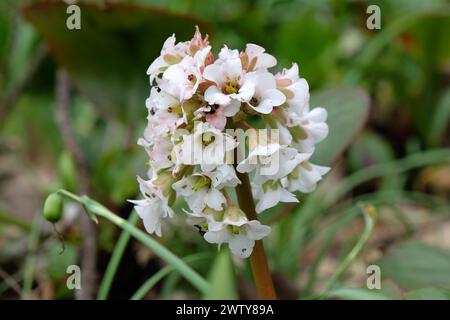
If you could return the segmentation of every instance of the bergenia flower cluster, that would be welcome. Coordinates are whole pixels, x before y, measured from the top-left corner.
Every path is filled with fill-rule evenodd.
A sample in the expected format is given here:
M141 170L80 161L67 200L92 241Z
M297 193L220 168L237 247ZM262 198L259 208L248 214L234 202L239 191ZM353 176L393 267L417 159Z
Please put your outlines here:
M143 199L132 201L148 232L161 236L162 221L175 215L171 207L177 197L186 201L187 222L196 227L208 242L218 244L226 243L235 255L245 258L250 256L256 241L270 234L271 228L248 218L233 200L233 190L240 182L239 173L249 173L252 181L253 197L257 200L256 211L260 213L282 202L299 202L294 192L311 193L329 168L313 164L309 162L317 144L328 135L328 127L326 123L327 113L323 108L310 109L308 84L299 74L298 66L294 64L289 68L275 74L268 70L276 67L277 59L255 44L247 44L244 51L223 47L215 58L207 36L203 38L198 27L192 40L177 43L174 35L168 38L162 47L161 54L150 66L147 72L152 86L146 104L148 111L148 123L143 136L138 142L146 151L149 157L148 179L137 177ZM252 128L248 119L258 119L267 128L259 129ZM239 139L235 132L245 129L245 139Z

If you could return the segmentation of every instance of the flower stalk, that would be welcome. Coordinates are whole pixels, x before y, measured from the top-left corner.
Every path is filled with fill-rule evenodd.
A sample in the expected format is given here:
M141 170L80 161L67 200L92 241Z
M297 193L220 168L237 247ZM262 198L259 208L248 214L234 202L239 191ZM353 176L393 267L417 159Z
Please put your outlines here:
M276 295L268 265L267 259L262 240L256 240L250 259L251 268L256 289L258 294L258 298L262 300L276 300ZM250 183L247 173L241 173L237 172L237 175L241 182L242 183L236 186L236 192L240 208L244 211L249 220L257 220L257 215L255 209Z

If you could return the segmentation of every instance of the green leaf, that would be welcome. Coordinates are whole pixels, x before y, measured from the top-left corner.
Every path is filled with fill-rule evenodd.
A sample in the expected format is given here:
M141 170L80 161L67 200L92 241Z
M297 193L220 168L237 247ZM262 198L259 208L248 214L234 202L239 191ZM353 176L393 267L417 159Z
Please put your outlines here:
M395 156L391 147L382 137L375 133L371 131L367 131L362 134L356 140L350 147L348 156L350 165L354 171L359 170L375 164L384 163L394 160Z
M144 102L149 93L150 86L146 71L151 62L157 57L166 38L175 32L178 40L187 40L193 36L196 23L206 32L205 24L190 17L171 14L161 9L131 4L109 3L102 6L79 3L81 11L81 30L67 30L66 20L69 16L66 12L67 7L66 3L50 1L28 5L23 11L26 18L38 31L50 49L51 53L60 65L67 69L73 82L83 95L91 100L102 115L126 122L145 118L146 111Z
M333 297L342 299L347 300L389 300L389 297L379 292L375 291L371 291L366 289L344 288L334 290L328 294L328 299Z
M312 94L310 103L311 107L324 107L328 112L328 117L327 122L329 126L329 133L328 137L316 146L316 150L312 158L312 162L324 165L329 164L338 156L340 155L356 136L363 126L367 118L369 109L369 100L367 95L362 89L347 87L349 88L337 88L319 92Z
M450 88L444 94L437 106L434 113L433 113L430 121L428 137L429 142L434 145L438 145L442 141L445 136L446 129L449 127L450 119Z
M47 270L51 278L55 280L60 280L67 276L66 270L68 266L76 264L78 260L78 252L76 247L70 244L66 244L63 252L61 254L61 245L58 241L54 241L50 249L47 253L46 259L47 265Z
M376 263L380 266L382 277L391 279L404 288L410 290L428 287L434 287L450 289L450 252L440 248L421 243L413 242L407 242L394 247L383 257Z
M335 54L329 54L332 50L336 38L332 28L316 15L308 11L294 17L281 25L279 30L275 48L277 57L280 61L281 65L290 66L293 61L297 62L300 67L300 73L304 78L308 79L309 84L313 87L322 83L330 73L330 70L335 70L334 65L336 58Z
M237 294L234 271L229 251L224 247L217 256L214 261L211 268L208 279L211 285L211 289L206 293L205 298L210 300L217 299L237 299Z
M422 288L424 289L420 289L409 292L403 297L403 299L408 300L450 300L450 290L447 290L435 288Z
M64 149L59 156L58 161L58 176L60 180L60 183L64 189L71 191L75 191L78 184L76 167L73 159L69 152Z

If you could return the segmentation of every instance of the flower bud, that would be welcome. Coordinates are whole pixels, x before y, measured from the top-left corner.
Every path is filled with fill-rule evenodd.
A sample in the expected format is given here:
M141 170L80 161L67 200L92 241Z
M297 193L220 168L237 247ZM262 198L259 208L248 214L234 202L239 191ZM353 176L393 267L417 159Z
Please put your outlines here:
M203 212L207 215L211 214L212 216L213 214L214 220L218 222L223 221L224 213L224 211L218 211L208 207Z
M53 193L49 195L45 201L43 211L44 218L49 221L53 223L57 222L61 219L63 211L63 201L60 195L56 194L57 193Z
M224 218L226 218L231 221L236 222L240 220L242 218L246 218L246 216L244 212L238 207L235 205L234 205L227 208L224 213Z
M192 190L197 191L204 187L206 187L210 185L211 184L211 180L208 177L204 176L199 176L195 184L193 185Z

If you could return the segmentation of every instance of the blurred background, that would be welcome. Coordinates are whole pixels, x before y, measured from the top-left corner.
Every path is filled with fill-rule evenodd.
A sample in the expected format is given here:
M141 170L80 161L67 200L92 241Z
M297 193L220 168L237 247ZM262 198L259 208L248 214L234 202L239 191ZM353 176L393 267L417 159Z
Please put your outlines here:
M192 38L195 24L209 35L216 53L223 44L242 50L248 42L259 44L278 58L278 69L298 62L301 74L309 83L312 94L312 106L324 106L329 112L330 136L320 145L314 160L317 164L332 166L332 170L314 193L302 197L299 205L282 204L259 217L274 228L265 244L279 297L286 299L311 299L326 290L328 299L450 299L450 5L448 1L390 0L379 1L289 0L193 0L79 1L81 29L69 30L66 26L68 4L57 1L1 0L0 5L0 299L52 299L95 298L121 230L103 219L97 226L88 221L78 205L66 203L63 218L55 227L64 235L65 251L60 255L61 241L49 222L42 219L42 204L47 194L59 188L88 195L127 220L133 208L126 200L138 197L136 174L144 174L146 153L135 144L146 123L145 99L150 92L146 68L158 55L164 40L173 33L182 41ZM184 219L174 218L157 240L180 257L187 257L191 266L214 283L214 293L207 297L251 299L256 295L247 261L217 255L217 247L205 242L195 229L185 225ZM138 241L130 238L109 292L109 299L129 299L147 279L166 268L165 262ZM148 299L203 298L179 273L169 270L137 297ZM83 294L68 289L66 268L75 263L92 277ZM381 29L369 30L366 25L368 5L379 5L381 16ZM366 285L369 265L380 266L382 289L368 290ZM361 211L370 211L374 219L365 223ZM180 203L176 203L177 213L183 215Z

